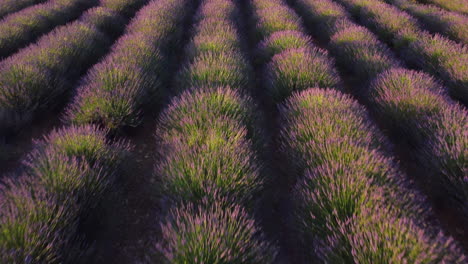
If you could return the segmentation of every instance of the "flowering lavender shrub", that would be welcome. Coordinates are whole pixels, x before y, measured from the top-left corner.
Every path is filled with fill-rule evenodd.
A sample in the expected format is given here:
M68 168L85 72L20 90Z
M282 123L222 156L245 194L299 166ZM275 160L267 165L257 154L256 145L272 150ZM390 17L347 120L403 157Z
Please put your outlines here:
M418 192L409 188L410 184L400 174L383 150L384 142L381 135L372 124L363 107L349 97L333 90L311 89L294 95L286 102L281 111L285 126L282 130L283 149L298 168L299 175L303 175L296 185L295 192L297 231L305 246L309 248L313 245L316 254L323 263L346 263L350 262L369 263L389 263L400 259L412 262L416 259L441 260L462 260L464 257L451 238L442 235L434 236L433 232L437 227L428 226L427 218L428 214L427 203ZM370 221L378 217L376 221Z
M71 127L67 129L58 130L54 131L42 140L37 142L35 148L26 158L23 162L25 166L26 173L44 187L46 191L58 201L69 199L71 194L80 203L80 213L84 214L96 205L102 195L111 185L124 157L129 149L129 146L125 143L109 143L106 137L106 131L100 130L92 126L86 126L82 127Z
M465 24L468 24L468 17L455 12L451 12L443 10L435 6L418 4L412 1L404 0L384 0L387 2L394 5L407 12L418 19L428 30L435 33L437 32L445 35L453 40L468 44L468 29Z
M184 1L152 1L137 15L130 25L128 33L118 40L111 53L100 63L94 66L88 73L84 80L83 84L79 89L74 101L68 108L65 120L77 124L95 123L100 124L109 129L116 130L126 126L137 126L140 122L140 113L144 105L151 101L157 101L161 93L161 82L166 77L163 62L167 57L160 48L155 45L159 40L163 41L173 37L174 32L167 28L177 28L182 22L186 13L182 11L172 12L174 10L183 10Z
M0 19L1 19L6 16L19 11L30 6L34 5L39 4L46 1L47 0L5 0L0 3Z
M273 33L267 38L260 43L257 49L258 58L261 62L265 63L269 61L272 57L285 51L289 49L294 49L307 48L312 46L312 42L311 38L305 35L301 32L287 30L289 31L278 31Z
M238 51L241 49L236 29L235 28L230 21L222 19L210 17L201 21L196 29L193 38L186 48L186 53L190 61L197 57L201 56L206 53L219 54L230 52Z
M164 257L164 263L272 263L276 255L276 248L266 242L261 230L257 225L241 207L236 205L226 205L222 201L211 204L207 202L207 206L199 206L192 204L173 209L162 226L162 231L163 243L159 244L158 247Z
M211 19L216 20L225 20L233 22L238 19L239 13L233 1L219 0L210 0L203 3L200 7L195 16L195 21L200 22L203 20Z
M258 161L248 137L246 124L253 123L251 111L252 107L244 108L251 99L246 100L228 88L211 89L206 88L195 92L187 91L173 101L171 105L162 115L157 133L161 147L161 160L157 165L155 174L162 177L164 189L170 196L182 201L198 201L204 197L218 193L241 202L248 202L253 198L253 194L260 188L262 181L259 174Z
M189 87L218 86L229 86L233 88L239 88L248 87L250 80L250 76L251 70L248 64L239 52L227 52L220 54L209 52L207 52L195 58L192 64L187 66L179 72L179 76L177 79L179 89L182 90Z
M335 2L328 0L300 0L296 2L296 6L298 11L302 16L308 28L310 28L317 32L317 37L323 40L328 41L332 35L337 32L337 26L344 20L348 20L349 15L343 6L340 5Z
M0 21L0 58L6 57L12 54L21 48L34 41L42 35L48 32L57 26L63 24L76 18L85 10L98 4L97 0L86 1L84 0L73 0L71 1L49 1L43 4L35 5L6 17Z
M275 100L280 101L289 96L292 92L305 90L310 87L335 88L340 88L340 81L337 73L334 67L333 62L328 56L326 51L313 47L308 48L291 49L274 56L267 66L266 73L268 85L269 89Z
M105 32L111 36L112 38L116 38L117 36L121 35L125 27L126 19L117 13L108 8L99 6L100 7L91 8L80 17L80 21L82 21L94 25L98 29L103 32Z
M257 29L258 37L260 40L267 37L274 32L288 30L304 32L301 23L302 23L300 18L295 14L293 10L284 5L277 1L273 1L269 4L268 1L254 1L253 6L255 13L255 17L254 17Z
M347 232L346 239L350 244L353 249L352 253L353 261L361 263L415 263L419 262L424 263L464 263L466 259L459 247L455 243L452 238L448 238L441 233L435 234L425 233L423 229L408 218L399 218L392 216L388 209L380 208L376 211L365 210L364 213L351 220L360 223L351 226L352 230ZM341 227L342 230L346 229L348 223L343 223ZM375 245L381 245L377 248Z
M379 114L387 119L390 127L412 144L415 149L415 155L423 167L428 167L432 178L430 182L440 193L440 186L444 187L443 193L452 199L467 216L466 202L468 198L466 175L468 156L467 148L468 144L468 137L466 133L468 112L464 108L453 102L444 95L442 87L427 74L401 69L393 69L382 74L374 81L371 87L371 98Z
M0 186L0 262L5 263L61 263L65 261L72 263L81 257L80 252L76 247L77 238L71 234L76 234L76 230L78 225L73 202L68 200L57 203L55 199L49 195L43 187L28 177L23 177L15 181L9 179Z
M349 70L353 73L366 80L370 80L378 74L388 69L399 65L399 63L386 46L377 40L373 34L363 27L357 26L349 26L333 35L330 40L330 47L334 55L338 58L338 62L345 68Z
M166 130L171 129L179 131L184 128L180 126L182 118L189 118L200 122L199 126L203 126L212 117L226 117L247 125L249 134L258 129L256 123L260 119L255 102L251 98L236 90L226 87L197 87L184 92L178 97L174 99L170 105L166 108L165 113L160 119L160 129Z
M457 99L466 105L468 102L468 69L467 65L468 57L468 47L458 44L439 35L430 36L426 34L418 36L417 40L408 45L404 51L404 54L411 64L424 70L442 79L448 87L449 92L452 97Z

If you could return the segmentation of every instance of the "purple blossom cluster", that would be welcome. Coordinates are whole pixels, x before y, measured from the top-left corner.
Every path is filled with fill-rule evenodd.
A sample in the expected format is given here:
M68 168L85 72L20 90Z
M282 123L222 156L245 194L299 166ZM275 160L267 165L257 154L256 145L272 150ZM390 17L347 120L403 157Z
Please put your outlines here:
M77 18L87 9L99 4L99 0L78 0L66 1L54 0L41 4L35 5L5 17L0 22L0 59L10 55L29 44L33 42L38 38L58 26L64 24Z
M81 231L80 223L85 221L94 208L99 204L106 192L110 190L117 174L130 150L129 144L122 142L111 142L106 139L107 132L92 126L66 128L53 131L50 135L35 143L34 148L24 160L21 174L4 180L0 186L0 263L75 263L83 259L86 254L87 247L83 244L82 238L78 235Z
M1 19L6 16L19 11L30 6L39 4L46 1L47 0L5 0L1 2L0 3L0 19Z
M299 177L294 189L295 221L297 236L302 242L307 259L318 257L322 263L414 263L420 261L427 263L463 263L465 258L455 242L441 233L439 227L431 225L428 220L433 215L425 199L418 191L411 188L412 184L398 168L387 151L389 145L372 122L365 109L353 99L339 91L339 86L316 85L312 82L301 89L291 89L303 75L295 76L280 72L278 75L286 79L276 87L284 93L283 98L288 98L280 108L282 128L280 138L283 152L293 166L293 170ZM376 75L400 64L382 44L365 28L356 26L348 19L345 9L329 1L305 1L298 2L298 10L314 15L305 16L307 22L320 28L321 39L330 41L333 54L341 59L340 63L368 81L372 80ZM278 50L279 54L274 55L271 59L289 52L297 52L299 43L309 50L314 49L310 40L298 37L301 32L289 37L278 38L283 31L291 34L291 30L278 27L278 31L262 34L265 40L260 41L258 54L264 60L272 50ZM257 23L263 23L262 14L271 14L267 10L283 10L284 18L275 18L275 20L300 21L291 17L291 11L282 0L269 1L256 0L251 4ZM339 84L339 78L331 63L325 56L322 63L330 66L328 74ZM267 60L264 79L271 80L272 63ZM283 68L296 67L298 60L285 61ZM269 27L257 25L257 31ZM284 39L280 46L277 39ZM269 41L270 36L274 36L274 41Z
M141 10L127 27L126 32L116 43L109 54L89 71L78 88L74 100L67 109L65 119L69 122L75 124L87 124L92 123L101 125L112 130L117 130L127 126L137 126L140 121L140 114L143 106L148 103L153 103L161 98L164 80L169 75L166 63L169 59L166 51L167 47L175 43L180 35L180 28L190 9L187 1L182 0L172 1L152 1Z
M168 108L162 113L156 135L159 143L158 152L160 158L155 169L155 176L161 178L162 190L174 206L162 223L162 239L156 248L163 257L163 263L272 263L276 255L276 248L266 241L258 225L251 215L263 183L261 168L254 142L258 136L256 129L256 107L251 98L240 91L247 88L250 82L248 64L242 52L236 19L238 10L233 1L227 0L202 0L195 17L196 25L193 30L193 36L186 49L187 63L180 73L176 83L181 94L174 98Z
M0 62L0 136L8 135L30 123L33 119L37 118L39 113L46 109L52 109L65 100L58 100L59 96L68 95L75 81L94 63L107 51L110 44L111 35L117 31L113 29L110 33L98 30L107 28L110 20L119 21L124 20L119 14L111 11L103 12L103 7L90 10L83 16L91 20L81 19L58 28L41 38L35 43ZM124 27L124 24L115 23L120 27ZM132 1L128 1L127 5L131 5Z
M467 167L467 145L468 137L466 133L467 113L465 109L447 97L445 88L427 74L403 69L395 59L390 60L390 53L385 51L385 47L377 41L373 35L364 28L355 25L347 19L347 15L340 6L329 0L311 1L303 0L299 4L312 29L315 21L329 21L331 15L338 25L330 25L328 29L331 33L330 42L334 47L333 52L337 57L348 58L342 65L348 70L369 69L364 73L372 83L364 88L367 99L371 102L370 108L380 116L385 117L385 126L398 138L402 138L409 142L408 150L418 157L418 166L425 169L432 179L433 193L443 193L447 200L452 200L461 213L466 215L467 209L466 203L467 199L466 175ZM378 71L374 71L375 61L366 61L359 59L366 53L366 49L372 45L382 47L376 50L382 54L387 54L387 59L380 61L387 65ZM359 46L355 45L354 37L362 39ZM345 34L346 32L358 30L362 33ZM358 47L355 49L344 48L350 46ZM338 30L333 34L333 28Z
M468 17L459 13L447 11L432 5L419 4L411 0L385 0L386 2L395 6L417 18L422 25L425 25L428 30L434 33L439 33L444 35L455 41L462 42L460 43L468 44L468 29L466 26L468 23Z
M394 6L390 5L379 0L336 0L341 3L363 24L374 32L384 41L393 47L409 65L416 67L429 73L444 81L451 96L466 105L468 104L468 66L467 68L468 49L464 44L460 44L438 34L433 35L426 31L421 30L415 18Z

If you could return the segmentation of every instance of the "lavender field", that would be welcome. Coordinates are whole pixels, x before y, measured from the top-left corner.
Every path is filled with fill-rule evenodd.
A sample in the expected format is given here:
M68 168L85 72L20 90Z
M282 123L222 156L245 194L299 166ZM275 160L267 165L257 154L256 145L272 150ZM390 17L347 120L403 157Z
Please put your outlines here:
M190 264L269 264L306 263L407 264L468 263L468 2L464 0L0 0L0 264L163 263Z

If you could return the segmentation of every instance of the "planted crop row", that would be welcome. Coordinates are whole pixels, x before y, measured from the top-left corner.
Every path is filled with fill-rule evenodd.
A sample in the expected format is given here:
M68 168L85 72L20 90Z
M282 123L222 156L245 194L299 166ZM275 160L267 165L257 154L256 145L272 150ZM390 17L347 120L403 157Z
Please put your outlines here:
M5 0L0 2L0 19L12 13L19 11L24 8L26 8L33 5L41 3L47 1L45 0Z
M24 159L20 175L13 175L0 185L0 263L82 263L91 253L89 234L90 216L98 214L96 209L105 200L113 186L117 177L125 170L124 161L128 159L131 148L126 142L112 142L107 139L108 130L103 130L91 125L83 125L55 130L34 145L34 149ZM93 21L94 25L83 22L77 22L63 28L71 30L69 35L56 35L65 41L62 50L66 51L70 41L78 35L72 34L81 28L95 38L106 38L97 28L115 30L114 26L123 27L125 20L118 14L104 7L99 7L88 12L83 18ZM77 59L79 66L91 53L80 56L79 51L70 62L70 68ZM96 41L81 41L82 46L94 45ZM63 63L65 54L58 54L58 60ZM135 5L130 2L120 3L129 6ZM108 0L106 4L116 5ZM59 67L59 65L49 64L49 65Z
M263 180L260 174L261 167L255 149L255 106L250 98L240 91L249 87L251 80L248 74L248 65L243 56L234 18L238 16L234 2L227 0L207 0L202 2L195 18L196 24L192 38L186 49L188 60L186 66L179 72L176 84L179 91L183 91L162 114L156 134L160 142L159 151L161 157L154 174L161 178L162 190L174 204L162 225L162 238L158 247L166 263L271 263L275 256L275 250L270 244L265 242L261 231L250 214L256 201L255 197L262 188Z
M428 175L427 181L432 187L432 193L442 194L467 216L468 209L466 203L468 201L466 175L468 160L467 148L468 144L467 125L467 110L448 98L442 86L431 77L426 74L401 68L401 64L392 55L366 28L354 24L348 20L347 15L343 7L329 0L312 1L308 0L300 0L298 4L298 9L302 10L307 22L311 29L317 29L322 38L330 40L329 45L333 54L345 69L372 83L364 85L361 91L371 104L369 108L387 120L383 124L399 138L403 138L407 143L407 148L416 158L419 167L425 169Z
M169 50L178 44L181 33L182 24L192 8L190 3L184 0L170 1L164 0L162 1L153 1L138 13L136 17L127 28L127 32L114 46L111 52L101 62L97 64L89 71L78 89L74 101L68 108L65 119L74 124L84 124L95 123L114 131L127 126L137 126L140 122L140 116L143 106L150 103L154 104L160 101L170 69L169 64Z
M0 135L5 136L30 123L42 110L53 108L65 100L58 100L59 96L66 96L80 75L81 75L107 51L112 38L116 32L124 28L126 19L117 13L104 7L108 5L114 6L113 2L108 1L101 7L89 10L82 19L58 28L52 32L40 38L38 42L9 57L0 63ZM141 0L122 2L123 6L130 7L142 2Z
M90 1L82 0L77 0L67 1L57 0L48 2L41 4L35 5L6 17L0 21L0 59L9 56L21 48L33 42L42 35L50 31L57 26L64 24L75 19L83 13L83 11L91 7L98 5L99 1L95 0Z
M77 236L84 231L82 224L103 199L104 194L111 188L114 181L121 170L122 165L130 150L128 144L121 142L111 143L106 138L106 132L91 126L65 128L55 131L36 143L34 149L23 161L23 173L6 180L0 186L0 263L79 263L87 256L88 250L85 238Z
M452 239L436 233L439 227L431 226L427 221L430 211L424 198L416 191L410 188L410 183L397 168L390 155L386 154L386 141L372 122L363 106L350 97L340 92L340 79L325 51L320 51L321 62L312 62L307 58L309 50L318 50L303 32L300 18L281 0L254 0L252 6L257 29L264 38L258 46L260 57L264 54L273 55L265 65L264 79L270 90L282 90L286 99L280 108L282 128L280 138L283 152L299 176L294 189L294 224L308 260L317 257L324 263L413 263L419 261L426 263L447 262L462 263L464 258ZM322 68L304 70L311 64L321 64ZM367 56L350 49L344 49L358 56ZM339 28L347 25L342 21L332 28ZM324 84L323 80L334 80ZM321 1L309 1L317 4ZM309 8L304 5L300 8Z
M415 0L422 3L428 3L436 5L451 11L463 13L463 14L468 15L468 6L467 6L465 1L463 0Z
M399 53L401 58L408 64L421 69L443 80L449 89L450 96L459 100L466 105L468 105L468 69L466 66L468 58L468 51L466 46L457 43L439 35L432 35L427 32L420 30L415 19L406 13L393 6L378 0L338 0L337 2L342 3L349 11L383 40L394 47Z
M468 24L468 18L464 15L444 10L432 5L424 5L418 4L411 0L385 0L386 2L394 5L415 17L431 32L437 32L445 35L455 41L458 41L465 44L468 44L468 29L466 25Z

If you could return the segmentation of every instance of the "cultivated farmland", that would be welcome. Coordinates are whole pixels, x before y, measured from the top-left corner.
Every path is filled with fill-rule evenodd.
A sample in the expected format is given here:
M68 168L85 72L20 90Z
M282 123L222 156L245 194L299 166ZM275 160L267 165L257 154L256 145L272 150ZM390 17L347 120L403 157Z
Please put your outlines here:
M463 0L49 0L0 0L0 264L117 263L235 264L338 263L468 263L468 4Z

